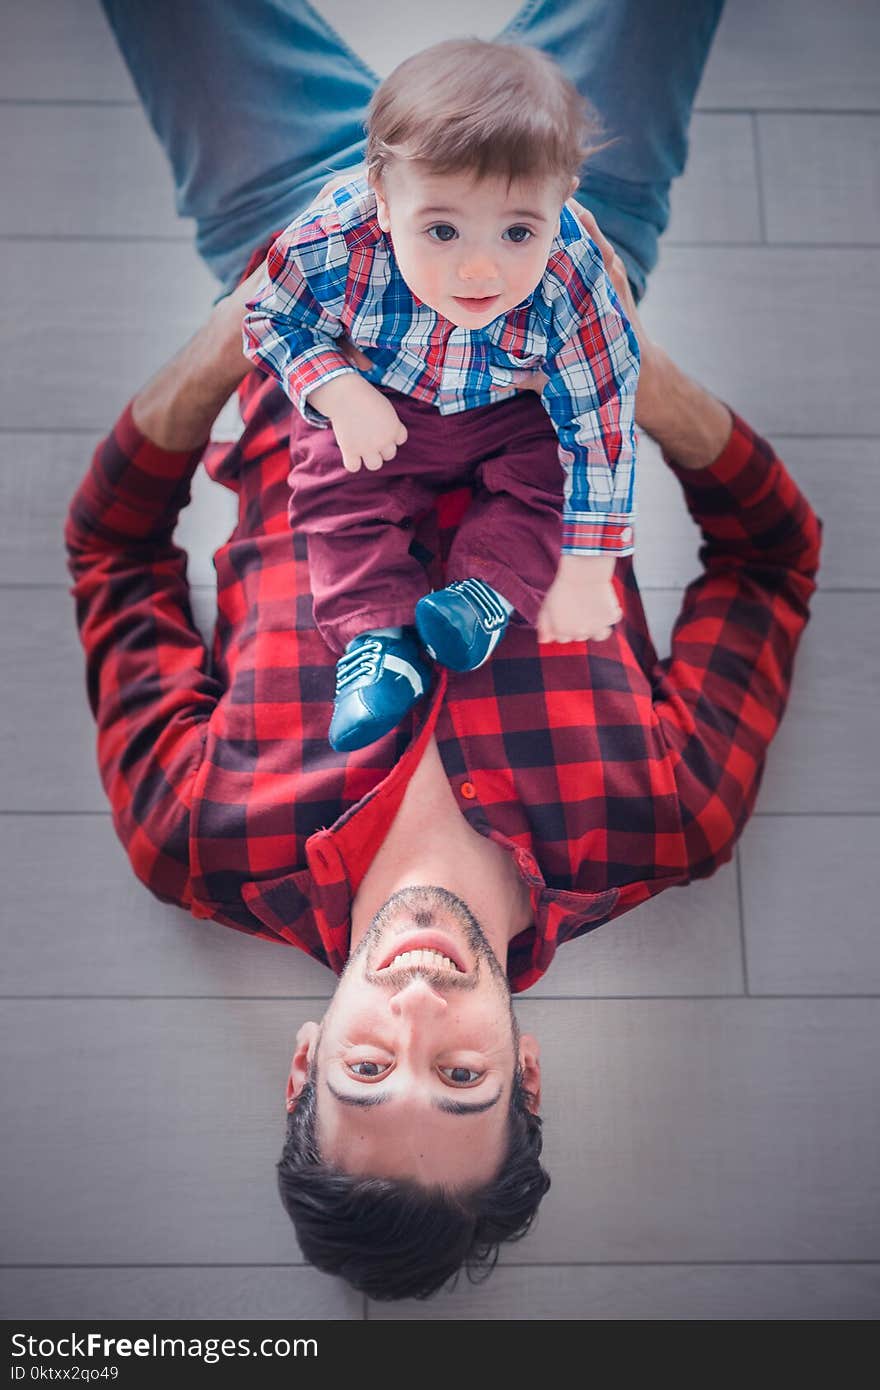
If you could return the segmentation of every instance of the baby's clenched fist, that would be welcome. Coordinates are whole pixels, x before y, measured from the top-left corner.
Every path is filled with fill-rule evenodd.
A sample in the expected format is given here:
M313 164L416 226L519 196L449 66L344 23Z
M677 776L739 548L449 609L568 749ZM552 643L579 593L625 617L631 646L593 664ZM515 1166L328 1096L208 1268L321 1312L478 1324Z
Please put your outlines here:
M612 582L615 561L613 556L584 556L562 555L556 578L547 593L537 621L539 643L606 640L622 613Z

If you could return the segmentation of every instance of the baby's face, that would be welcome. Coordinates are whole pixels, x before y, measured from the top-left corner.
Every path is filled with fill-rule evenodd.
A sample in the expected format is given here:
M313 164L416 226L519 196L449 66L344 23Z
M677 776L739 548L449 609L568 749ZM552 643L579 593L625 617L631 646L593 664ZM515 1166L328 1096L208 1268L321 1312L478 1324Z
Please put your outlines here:
M559 178L513 182L509 188L504 176L476 180L472 174L431 175L412 166L398 161L386 169L377 192L379 226L391 235L395 257L404 280L414 295L457 327L481 329L526 298L539 284L545 270L552 242L558 231L562 202L578 183L574 179L569 190L560 187Z

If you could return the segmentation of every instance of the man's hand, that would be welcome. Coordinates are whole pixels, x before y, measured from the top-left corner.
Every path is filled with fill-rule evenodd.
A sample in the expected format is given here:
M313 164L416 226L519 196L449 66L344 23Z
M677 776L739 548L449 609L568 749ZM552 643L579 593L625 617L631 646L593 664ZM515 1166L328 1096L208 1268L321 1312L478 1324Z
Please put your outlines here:
M547 593L537 621L538 643L593 640L602 641L610 636L612 627L623 615L612 583L615 561L613 556L585 556L562 554L556 578Z
M348 373L334 378L311 393L308 403L330 419L342 456L343 465L348 472L357 472L362 465L372 472L381 469L382 465L395 457L398 447L406 442L407 432L389 400L362 376Z

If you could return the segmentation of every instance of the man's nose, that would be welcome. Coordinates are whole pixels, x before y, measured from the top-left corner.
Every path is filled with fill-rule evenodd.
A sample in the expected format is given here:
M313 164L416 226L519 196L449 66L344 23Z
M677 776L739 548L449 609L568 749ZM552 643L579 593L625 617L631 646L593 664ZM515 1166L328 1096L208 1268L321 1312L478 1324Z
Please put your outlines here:
M407 1019L438 1017L445 1013L447 1006L445 998L434 990L423 977L416 976L391 997L390 1004L392 1014Z

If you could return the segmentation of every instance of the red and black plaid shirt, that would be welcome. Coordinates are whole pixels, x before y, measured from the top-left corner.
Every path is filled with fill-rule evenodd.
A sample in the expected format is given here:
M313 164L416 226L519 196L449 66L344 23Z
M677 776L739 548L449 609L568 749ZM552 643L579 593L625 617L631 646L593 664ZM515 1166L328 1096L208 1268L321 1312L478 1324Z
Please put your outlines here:
M336 662L313 626L305 542L290 533L287 516L291 406L276 383L254 371L239 391L246 430L237 444L207 449L207 470L239 495L239 525L216 556L219 618L212 653L207 652L191 617L184 555L171 538L202 453L171 454L149 443L135 428L129 407L99 449L70 507L66 537L102 775L117 829L137 874L159 898L243 931L297 945L339 973L347 956L351 900L392 819L432 731L453 791L470 825L509 849L531 893L535 924L511 942L508 970L513 990L529 988L548 969L558 944L585 933L668 887L709 875L726 860L753 806L767 747L780 721L818 564L821 524L770 447L738 417L723 455L705 472L677 470L692 514L704 532L704 573L686 592L668 660L657 660L629 559L618 560L617 586L625 617L605 644L538 647L533 630L513 626L490 663L473 673L445 676L399 730L363 751L335 754L327 743ZM463 494L449 494L421 527L422 558L437 583L444 541L468 502Z

